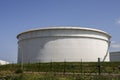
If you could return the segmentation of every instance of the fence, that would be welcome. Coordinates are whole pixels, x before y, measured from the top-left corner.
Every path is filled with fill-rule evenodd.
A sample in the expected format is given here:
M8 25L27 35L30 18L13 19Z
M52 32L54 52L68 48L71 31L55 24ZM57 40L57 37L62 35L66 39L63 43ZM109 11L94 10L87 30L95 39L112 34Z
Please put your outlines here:
M120 62L100 62L99 58L98 61L99 62L82 62L82 60L79 62L65 62L67 61L61 62L52 62L52 61L48 63L44 63L38 62L40 63L35 63L19 64L15 64L1 65L0 67L0 71L10 71L14 72L19 69L21 69L25 72L27 73L32 72L40 73L44 75L45 74L54 74L54 76L57 75L62 75L71 76L71 75L76 77L77 78L82 78L82 77L86 78L86 76L91 78L94 77L94 78L97 77L97 78L101 76L105 78L107 79L105 80L112 80L112 79L112 78L116 78L117 79L113 79L114 80L120 79Z

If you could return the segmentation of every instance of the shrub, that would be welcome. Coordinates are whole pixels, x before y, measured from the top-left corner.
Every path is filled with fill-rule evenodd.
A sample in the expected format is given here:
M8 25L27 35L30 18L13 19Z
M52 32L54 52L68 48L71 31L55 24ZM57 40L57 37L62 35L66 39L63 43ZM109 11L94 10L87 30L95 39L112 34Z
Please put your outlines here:
M15 72L16 74L23 73L23 70L21 69L17 69Z

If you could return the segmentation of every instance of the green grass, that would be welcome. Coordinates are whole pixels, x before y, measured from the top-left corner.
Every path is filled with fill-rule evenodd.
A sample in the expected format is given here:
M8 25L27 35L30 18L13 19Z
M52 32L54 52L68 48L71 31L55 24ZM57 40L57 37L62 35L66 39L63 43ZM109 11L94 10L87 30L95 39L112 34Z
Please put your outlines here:
M31 73L33 74L27 74L23 73L25 74L17 74L16 76L16 74L4 76L5 77L0 76L0 80L120 80L120 77L118 76L115 77L111 76L101 76L95 75L97 76L84 75L80 76L82 75L61 75L47 74L43 75L37 74Z
M120 67L120 62L101 62L101 72L104 73L110 74L110 75L98 75L98 63L96 62L81 62L83 63L79 62L52 62L48 63L37 63L27 64L23 64L23 68L21 71L21 64L12 64L4 65L0 65L0 80L120 80L120 76L111 76L112 73L113 74L120 74L120 70L119 65ZM80 73L81 74L76 74L76 73ZM91 74L94 73L94 75ZM42 72L44 73L41 73Z
M98 71L98 63L96 62L81 62L83 63L79 62L53 62L49 63L40 63L24 64L23 66L23 70L25 71L40 72L65 72L80 73L97 73ZM101 65L101 72L106 73L120 73L120 70L119 65L120 67L120 62L102 62ZM6 65L1 65L0 67L0 71L8 71L6 70L11 71L15 71L21 68L21 64L10 64Z

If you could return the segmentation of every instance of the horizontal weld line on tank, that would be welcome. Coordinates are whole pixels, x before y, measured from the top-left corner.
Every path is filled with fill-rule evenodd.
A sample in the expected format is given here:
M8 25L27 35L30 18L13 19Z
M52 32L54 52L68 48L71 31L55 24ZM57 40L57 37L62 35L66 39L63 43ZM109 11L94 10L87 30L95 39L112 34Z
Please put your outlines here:
M19 43L21 41L30 39L41 38L47 38L52 37L61 38L59 37L64 38L84 38L95 39L102 40L107 42L111 42L109 40L105 39L92 37L80 36L41 36L39 37L33 37L25 38L25 39L23 38L17 42Z

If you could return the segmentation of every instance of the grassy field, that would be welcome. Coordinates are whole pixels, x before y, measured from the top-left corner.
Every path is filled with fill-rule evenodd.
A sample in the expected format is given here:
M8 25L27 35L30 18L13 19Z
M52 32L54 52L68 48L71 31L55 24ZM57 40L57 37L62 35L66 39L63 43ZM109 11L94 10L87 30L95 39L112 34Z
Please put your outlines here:
M43 74L32 73L28 73L16 74L8 74L7 72L6 76L4 76L0 77L0 80L120 80L120 77L118 76L101 76L95 75L97 76L85 75L56 75L52 73L48 73L43 75Z
M100 67L97 62L51 62L49 63L41 63L27 64L23 64L23 66L20 65L22 64L15 64L1 65L0 68L0 80L120 80L120 62L104 62L100 63L101 65ZM100 70L100 76L99 73L99 68Z

